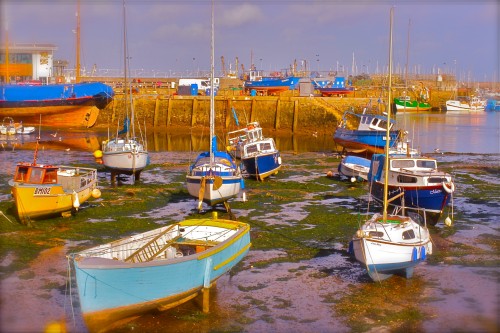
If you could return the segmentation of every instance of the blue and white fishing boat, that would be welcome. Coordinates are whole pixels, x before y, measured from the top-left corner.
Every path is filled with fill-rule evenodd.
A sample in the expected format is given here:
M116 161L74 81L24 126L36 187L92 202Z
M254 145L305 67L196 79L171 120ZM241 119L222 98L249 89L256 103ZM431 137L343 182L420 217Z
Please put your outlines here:
M385 129L389 122L389 135L390 139L389 146L394 147L400 135L400 131L393 129L395 122L394 120L388 121L387 115L381 115L366 113L359 114L349 110L344 113L342 120L339 124L334 134L334 139L335 143L343 147L344 150L358 153L365 152L372 154L375 153L383 153L387 137Z
M263 180L272 175L277 174L282 164L282 160L273 138L267 138L263 136L262 129L258 122L250 122L245 128L234 131L228 133L229 145L234 152L237 158L240 158L244 166L244 170L251 176L259 180Z
M376 213L360 226L349 245L349 252L354 254L355 258L365 266L370 277L375 281L380 281L388 278L395 274L401 274L408 278L412 276L414 267L425 260L428 254L432 254L432 245L429 231L425 224L421 225L407 216L388 214L388 200L387 171L384 191L383 214ZM392 60L392 38L393 10L391 7L390 23L389 81L388 101L391 102ZM389 156L389 142L386 142L385 148L387 160ZM386 135L389 136L390 113L387 122Z
M444 209L450 201L455 189L455 185L450 174L438 170L436 159L421 156L417 157L391 156L386 159L384 154L375 154L372 158L370 170L368 177L372 189L371 194L378 201L383 201L385 178L385 173L388 173L387 183L388 189L388 194L390 198L396 197L389 205L404 207L410 210L414 210L420 213L425 213L425 218L428 224L435 225L441 216ZM385 170L386 163L388 163L388 171Z
M215 114L214 73L215 69L214 60L214 23L212 17L211 54L210 105L210 140L209 151L201 153L190 167L186 178L187 188L190 195L198 198L198 209L202 210L202 203L205 202L211 206L221 203L226 204L228 200L237 196L244 185L240 168L234 163L233 159L229 153L217 150L217 142L215 134Z
M166 310L188 301L200 294L203 295L203 311L208 312L208 300L210 288L216 280L242 260L251 247L250 236L250 228L248 224L230 220L218 219L214 211L214 218L190 219L118 240L68 255L74 267L81 310L85 323L91 332L109 330L151 310Z
M300 79L300 77L289 76L283 77L276 77L264 76L262 70L251 70L249 73L249 78L244 83L244 87L246 91L254 90L269 93L276 93L284 91L296 89Z

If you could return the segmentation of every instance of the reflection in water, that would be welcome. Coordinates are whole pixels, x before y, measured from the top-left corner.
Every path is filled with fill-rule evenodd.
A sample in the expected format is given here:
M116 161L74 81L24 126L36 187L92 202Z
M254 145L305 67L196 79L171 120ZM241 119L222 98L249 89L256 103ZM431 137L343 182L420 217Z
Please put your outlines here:
M410 113L397 115L398 128L405 128L409 133L409 138L413 143L414 147L419 148L425 153L434 152L435 148L443 152L464 153L491 153L496 154L500 153L500 114L489 112L480 111L476 112L449 112L442 114L429 113L425 114Z
M443 152L464 153L500 153L500 113L479 111L470 113L431 113L421 114L415 113L397 114L397 128L406 130L414 148L418 148L424 153L431 153L438 149ZM174 151L192 151L196 152L209 150L208 130L201 129L194 131L188 129L183 133L174 133L166 131L148 132L147 138L148 150L153 152ZM93 152L99 149L102 141L107 139L107 132L88 130L79 132L46 130L42 128L40 145L43 149L84 151ZM333 152L342 149L334 144L332 127L331 133L323 134L306 134L273 136L280 151L297 153L310 152ZM14 149L35 149L38 132L30 135L16 136L0 136L0 143L3 150ZM224 138L219 137L218 141L220 150L225 149Z

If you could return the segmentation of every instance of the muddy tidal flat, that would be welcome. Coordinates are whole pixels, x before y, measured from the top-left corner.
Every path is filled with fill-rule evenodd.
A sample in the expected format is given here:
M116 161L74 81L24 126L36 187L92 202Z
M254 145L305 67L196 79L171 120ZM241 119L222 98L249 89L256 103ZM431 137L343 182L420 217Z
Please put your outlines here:
M499 288L500 154L437 154L440 167L454 175L457 189L451 206L436 226L431 228L434 250L426 262L416 267L413 279L395 276L381 283L372 282L361 265L347 255L348 243L370 206L372 212L381 208L370 202L367 184L326 176L327 172L336 170L340 158L332 152L293 153L282 150L283 168L279 174L264 182L246 179L246 202L241 197L229 202L236 219L251 224L252 249L238 266L220 279L211 294L209 314L204 314L194 301L164 312L152 312L127 323L112 332L418 332L496 332L500 331L499 312ZM66 256L69 253L201 214L211 214L207 206L200 214L196 209L197 201L189 196L184 184L187 168L195 155L187 152L151 152L151 166L143 172L141 180L134 185L129 177L120 178L116 184L111 184L110 175L97 165L89 151L45 150L39 153L38 163L71 164L98 167L102 196L84 204L75 216L37 221L30 226L21 225L15 217L8 181L12 176L16 162L33 160L33 150L2 150L0 154L0 279L1 285L0 332L42 332L46 329L64 328L68 332L87 332L81 316L76 288ZM443 220L448 215L454 220L451 227L444 226ZM222 207L217 207L220 216L228 217Z

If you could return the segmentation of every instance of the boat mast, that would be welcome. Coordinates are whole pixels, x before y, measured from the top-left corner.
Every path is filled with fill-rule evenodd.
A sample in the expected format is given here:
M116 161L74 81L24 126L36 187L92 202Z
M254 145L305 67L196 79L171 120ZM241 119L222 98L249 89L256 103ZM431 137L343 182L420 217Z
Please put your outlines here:
M125 113L125 117L124 126L129 126L125 122L128 118L128 98L129 90L127 77L128 71L128 64L127 43L126 20L126 11L125 0L123 0L123 44L124 66L124 93ZM133 127L133 123L134 125L133 113L132 114L132 119L129 120ZM129 128L127 127L126 136L128 140L129 134Z
M383 212L383 217L384 223L387 219L388 199L388 187L389 157L390 135L391 109L391 101L392 79L392 48L393 38L392 34L393 30L393 17L394 7L391 7L390 14L390 23L389 46L389 74L388 83L387 118L386 138L385 149L384 179L384 189Z
M216 141L214 127L215 114L214 99L214 72L215 68L214 61L214 1L212 0L211 11L211 59L210 94L210 163L214 162L214 151L216 148Z
M76 52L75 79L76 83L80 83L80 30L80 0L78 0L77 3L77 11L76 15L77 19L76 34Z
M407 43L406 56L405 75L405 90L404 97L408 96L408 79L409 55L410 39L410 35L411 19L410 19L408 24ZM405 97L403 112L405 113L406 111L406 99ZM406 117L404 117L404 125L406 128ZM418 100L417 102L417 109L418 107Z
M6 75L5 80L6 84L8 84L10 83L9 64L9 47L8 28L8 22L6 22L5 25L6 43L6 51L5 55L6 59L5 58L6 70Z

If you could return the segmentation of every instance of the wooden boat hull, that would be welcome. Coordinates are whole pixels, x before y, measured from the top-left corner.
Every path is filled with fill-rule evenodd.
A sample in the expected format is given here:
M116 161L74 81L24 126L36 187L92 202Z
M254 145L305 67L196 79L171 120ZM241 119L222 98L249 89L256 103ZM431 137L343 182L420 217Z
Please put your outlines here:
M72 255L82 314L90 331L104 330L118 321L156 309L165 310L176 306L193 298L205 288L209 288L217 279L241 261L250 249L250 228L248 224L232 221L216 219L196 219L184 221L110 243ZM150 261L138 261L134 262L128 259L144 248L148 241L163 232L160 240L169 247L158 252L162 254ZM214 242L219 239L214 246L204 246L202 241L191 244L196 231L205 238L207 243ZM212 233L212 236L203 236L205 232Z

